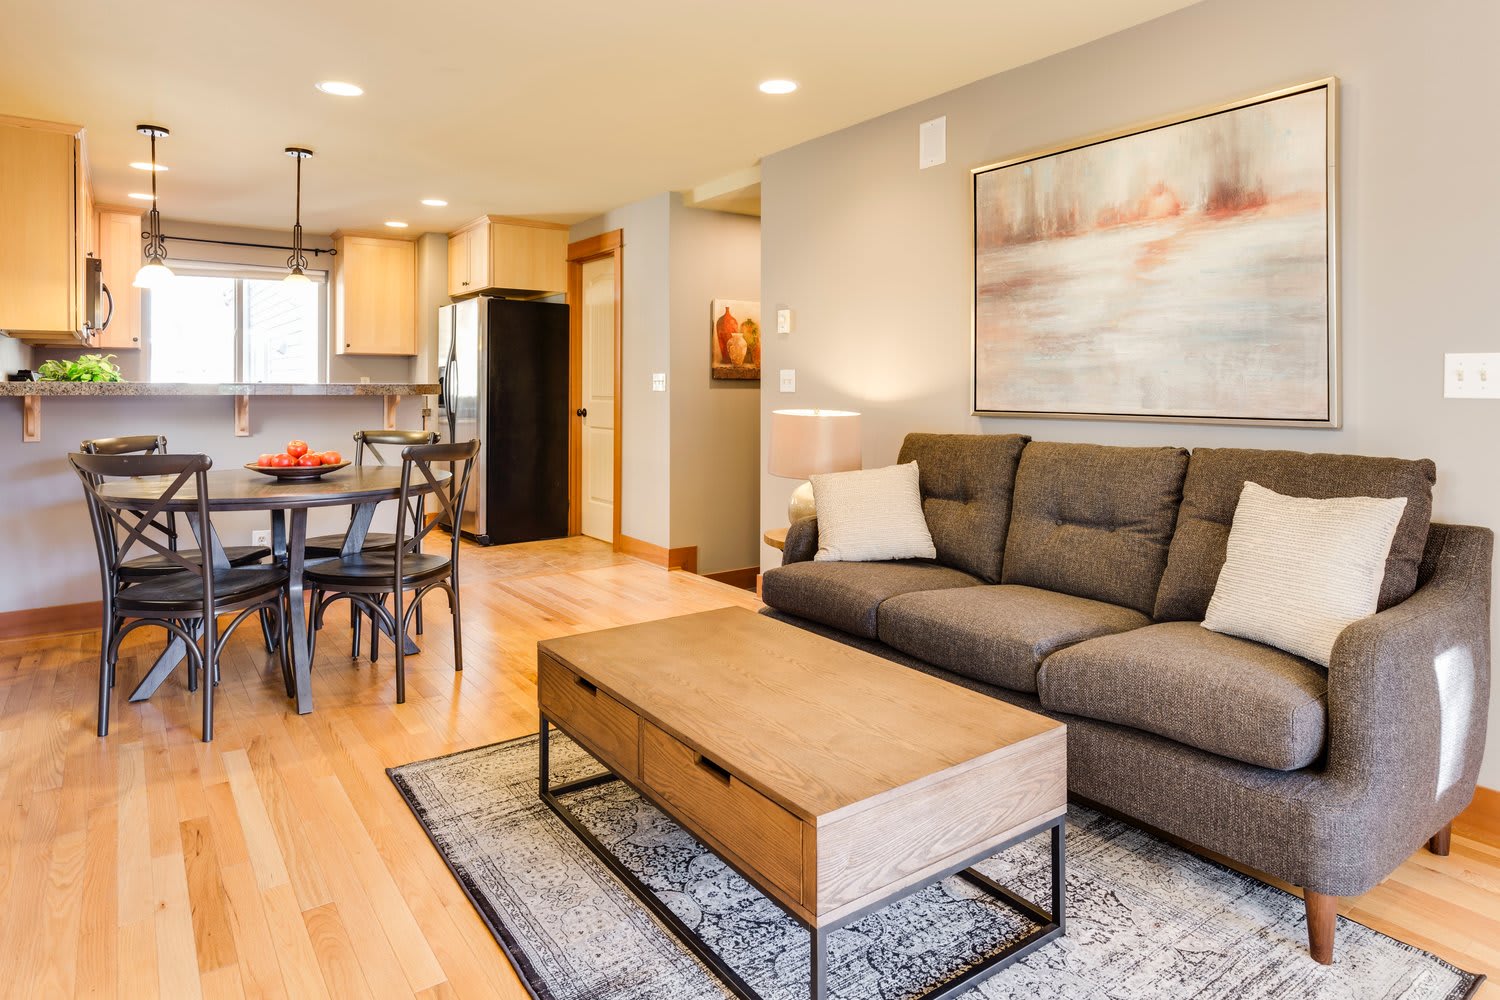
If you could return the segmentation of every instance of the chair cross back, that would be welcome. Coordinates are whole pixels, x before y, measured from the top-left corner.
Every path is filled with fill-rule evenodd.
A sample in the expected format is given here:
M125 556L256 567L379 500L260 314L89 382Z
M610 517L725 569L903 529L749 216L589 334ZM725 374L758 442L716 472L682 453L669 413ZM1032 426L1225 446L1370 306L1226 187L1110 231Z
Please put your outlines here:
M88 455L113 456L135 454L167 454L167 441L164 435L132 435L90 439L80 442L79 451ZM153 527L167 537L172 548L176 548L178 540L175 515L168 511L164 519L153 523Z
M364 465L364 454L367 448L379 466L384 466L388 464L375 445L398 445L405 446L435 444L438 440L438 434L434 431L378 430L361 430L354 433L355 449L355 464L360 466Z
M176 551L173 536L165 544L147 533L153 529L162 530L158 517L169 513L167 507L191 481L196 487L197 515L207 534L209 522L206 473L213 463L206 455L123 454L108 455L79 452L70 455L68 459L84 484L101 558L112 572L126 561L132 548L139 544L196 575L202 571L200 565L190 561ZM143 509L121 508L106 502L101 493L106 480L148 476L175 476L150 506Z
M404 551L419 551L421 542L444 519L455 526L459 525L475 456L481 444L477 439L466 442L412 445L404 448L401 454L403 463L401 489L401 501L397 516L398 548ZM421 518L413 517L414 525L410 536L405 532L405 522L412 509L409 505L414 470L418 471L440 508L438 516L423 523ZM434 464L450 464L455 466L452 476L446 483L441 483L433 473ZM455 530L453 537L455 548L460 534Z

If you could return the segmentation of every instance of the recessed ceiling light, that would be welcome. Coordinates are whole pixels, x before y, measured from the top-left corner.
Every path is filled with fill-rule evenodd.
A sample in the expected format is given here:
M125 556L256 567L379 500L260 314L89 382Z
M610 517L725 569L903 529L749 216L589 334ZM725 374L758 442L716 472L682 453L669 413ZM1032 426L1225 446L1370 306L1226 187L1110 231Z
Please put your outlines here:
M327 80L315 83L316 89L328 94L336 96L354 97L361 96L364 92L363 88L355 84L341 81Z
M149 193L132 192L128 194L128 197L136 200L149 201L153 200L153 196Z
M446 207L449 203L445 200L436 198L425 198L427 199L422 199L421 204L431 207Z
M798 89L798 84L794 81L783 79L772 79L764 81L759 84L759 89L762 93L772 95L783 95L792 93Z
M138 170L147 171L165 172L170 168L161 164L153 164L149 162L138 161L128 164L133 168Z
M383 224L388 227L398 229L403 229L408 227L408 223L404 221L392 220L388 220Z

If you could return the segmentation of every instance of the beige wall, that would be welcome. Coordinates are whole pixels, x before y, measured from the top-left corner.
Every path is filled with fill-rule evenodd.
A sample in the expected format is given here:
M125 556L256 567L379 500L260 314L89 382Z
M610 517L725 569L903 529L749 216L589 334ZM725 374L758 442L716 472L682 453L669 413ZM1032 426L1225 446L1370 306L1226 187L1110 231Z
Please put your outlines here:
M710 378L711 301L717 297L755 301L760 296L760 226L757 218L682 206L679 195L671 196L671 293L672 367L669 379L671 406L671 546L697 545L699 573L710 573L756 566L759 552L758 508L759 470L758 455L760 382Z
M698 546L700 573L754 566L757 544L757 384L730 385L708 378L708 313L713 297L757 298L759 285L759 231L758 220L683 207L679 195L662 193L573 226L571 242L616 229L623 230L622 489L622 533L662 547ZM651 391L651 375L666 373L667 391Z
M1441 398L1441 353L1494 350L1500 200L1493 195L1500 140L1492 126L1497 93L1493 46L1500 33L1500 6L1485 0L1385 0L1208 0L1147 24L770 156L763 163L763 309L793 308L798 326L791 336L767 335L766 369L796 368L798 393L762 397L762 429L775 405L846 406L863 410L866 466L890 463L906 431L1024 432L1039 438L1110 443L1266 447L1432 457L1439 465L1435 512L1440 519L1500 527L1500 466L1492 458L1500 408L1489 402ZM1340 431L974 418L968 415L971 249L970 167L1072 138L1328 75L1342 78L1342 281L1345 425ZM948 116L948 163L925 171L916 169L918 124L939 115ZM767 526L782 524L792 481L764 476L760 515ZM1500 749L1492 745L1480 780L1500 787ZM1492 730L1500 734L1500 701L1491 708ZM777 553L762 550L763 565L773 565Z

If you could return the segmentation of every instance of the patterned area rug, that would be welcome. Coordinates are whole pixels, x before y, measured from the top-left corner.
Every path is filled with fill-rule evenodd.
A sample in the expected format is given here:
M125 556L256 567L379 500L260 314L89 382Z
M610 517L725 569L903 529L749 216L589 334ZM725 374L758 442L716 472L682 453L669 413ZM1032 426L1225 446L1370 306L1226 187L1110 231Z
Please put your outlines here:
M1340 918L1335 966L1319 966L1308 957L1300 899L1092 811L1071 807L1067 844L1067 935L963 994L963 1000L1232 1000L1255 998L1342 1000L1456 1000L1470 996L1483 979L1355 922ZM538 1000L721 1000L732 995L613 876L537 797L537 738L533 736L391 769L389 775ZM808 995L807 933L666 816L619 781L570 794L567 805L767 1000L801 1000ZM901 1000L921 994L1031 929L1022 917L986 899L960 880L949 879L831 935L829 987L838 1000ZM1045 905L1049 897L1046 836L1039 836L980 865L980 870ZM597 773L600 765L559 733L551 745L554 783Z

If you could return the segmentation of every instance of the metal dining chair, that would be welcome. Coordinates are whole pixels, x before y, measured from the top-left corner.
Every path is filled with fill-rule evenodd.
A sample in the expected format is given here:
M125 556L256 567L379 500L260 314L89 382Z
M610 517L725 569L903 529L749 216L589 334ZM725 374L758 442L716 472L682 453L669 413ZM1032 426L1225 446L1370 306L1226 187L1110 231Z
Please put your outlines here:
M412 446L437 443L439 436L436 431L380 430L357 430L353 436L355 446L353 464L357 467L364 467L366 453L373 457L375 464L383 467L388 464L378 449L380 445ZM309 538L304 547L306 560L337 557L342 554L345 533L319 535ZM395 547L395 534L383 532L366 533L361 551L389 551ZM358 657L361 648L363 616L357 605L351 604L351 658ZM370 643L370 657L372 661L378 658L379 628L372 628ZM416 633L421 636L424 623L420 604L418 604L415 619ZM417 519L423 519L425 497L417 496L415 512Z
M239 625L250 615L261 612L275 616L278 632L284 630L284 606L288 577L284 567L271 565L233 567L214 547L206 473L212 464L207 455L92 455L79 451L68 458L82 482L100 563L103 600L97 731L100 737L108 735L109 699L121 642L131 632L145 626L158 626L186 644L190 690L200 669L203 675L203 741L213 739L214 686L218 683L220 654ZM201 548L207 541L211 556L194 561L156 537L159 519L169 512L166 507L191 483L196 491L195 509L191 515ZM157 498L134 510L107 503L101 491L110 480L150 476L174 477ZM171 571L127 581L120 574L138 548L148 549L172 567ZM286 642L279 645L283 677L291 677ZM227 628L219 630L218 615L235 614Z
M395 655L397 704L405 701L405 644L408 621L425 596L434 589L446 592L452 613L455 670L463 669L459 576L460 534L453 532L448 555L422 552L422 543L442 520L415 517L414 475L429 487L439 513L458 524L480 443L477 439L466 442L415 445L404 448L394 547L387 551L366 551L309 565L304 572L304 585L312 595L312 613L309 629L309 656L315 651L316 633L321 629L325 610L337 600L347 599L392 636ZM443 483L433 474L436 465L451 465L454 474ZM388 596L394 607L385 606Z

